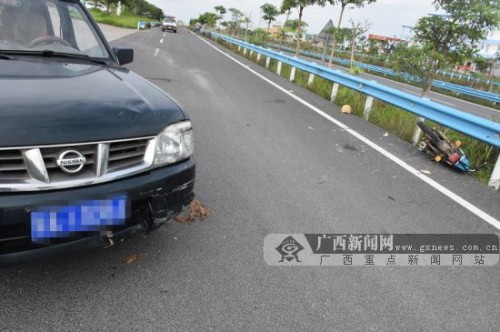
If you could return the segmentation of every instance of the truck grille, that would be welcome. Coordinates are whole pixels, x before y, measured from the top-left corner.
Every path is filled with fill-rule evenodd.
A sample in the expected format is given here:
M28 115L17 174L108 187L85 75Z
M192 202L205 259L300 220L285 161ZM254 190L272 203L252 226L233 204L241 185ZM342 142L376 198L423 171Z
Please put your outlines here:
M109 153L108 170L117 170L129 167L138 163L142 161L148 144L148 140L144 139L144 140L131 141L123 142L117 142L111 143L109 149Z
M5 150L7 151L0 150L0 182L21 181L28 176L27 170L22 153L18 150Z
M33 147L9 148L0 148L0 192L11 191L49 190L88 185L110 181L142 172L151 169L154 161L155 137L150 137L115 141L111 141L75 144L71 145L60 145Z

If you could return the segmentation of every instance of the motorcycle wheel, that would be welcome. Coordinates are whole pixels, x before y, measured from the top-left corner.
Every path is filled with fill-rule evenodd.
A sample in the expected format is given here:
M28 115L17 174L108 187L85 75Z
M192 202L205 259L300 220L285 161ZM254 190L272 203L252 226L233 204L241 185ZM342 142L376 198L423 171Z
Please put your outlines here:
M442 141L441 140L437 134L423 122L419 121L417 124L420 128L432 141L432 142L436 143L440 141Z

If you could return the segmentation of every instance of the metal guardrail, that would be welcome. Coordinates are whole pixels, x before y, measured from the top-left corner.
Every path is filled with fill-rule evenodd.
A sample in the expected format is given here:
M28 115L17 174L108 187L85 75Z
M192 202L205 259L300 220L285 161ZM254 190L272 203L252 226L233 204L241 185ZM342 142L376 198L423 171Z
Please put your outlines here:
M314 62L309 62L268 49L242 41L214 32L210 32L213 37L218 38L289 65L296 68L339 84L361 93L395 106L419 116L430 120L489 144L500 149L500 124L474 115L469 114L441 104L437 103L425 98L419 97L385 86L374 81L364 79L345 73L340 70L332 69L319 65Z
M475 89L461 85L437 80L433 80L433 86L443 89L451 91L458 94L463 94L495 103L500 103L500 95L498 94L486 91ZM400 77L413 82L420 82L421 78L405 73L401 73L388 68L378 66L355 61L354 65L368 71L379 73L385 76ZM317 59L322 59L322 54L315 52L305 51L301 51L301 54ZM333 62L346 66L350 66L350 60L339 58L334 58ZM282 49L295 53L295 49L282 46ZM326 55L326 61L330 59L329 55Z
M476 81L481 82L487 84L491 84L495 86L500 86L500 82L496 81L487 80L472 76L467 74L463 74L455 72L452 72L444 70L438 70L437 72L442 75L447 76L448 76L453 79L453 78L458 79L469 81Z

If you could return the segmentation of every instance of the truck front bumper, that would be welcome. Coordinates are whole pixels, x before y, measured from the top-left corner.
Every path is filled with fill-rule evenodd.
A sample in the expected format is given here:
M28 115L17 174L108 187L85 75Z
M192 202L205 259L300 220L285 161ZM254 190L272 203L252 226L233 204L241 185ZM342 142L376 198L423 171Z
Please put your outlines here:
M53 191L22 193L9 193L0 195L0 266L15 264L36 258L53 256L72 251L96 247L104 247L126 238L146 233L179 213L183 207L191 202L194 196L195 161L191 158L185 161L140 174L132 177L98 185ZM71 237L51 239L41 243L32 240L31 233L31 212L42 206L62 205L77 201L101 199L118 195L125 195L127 202L127 213L125 223L119 226L107 226L99 231L78 233Z

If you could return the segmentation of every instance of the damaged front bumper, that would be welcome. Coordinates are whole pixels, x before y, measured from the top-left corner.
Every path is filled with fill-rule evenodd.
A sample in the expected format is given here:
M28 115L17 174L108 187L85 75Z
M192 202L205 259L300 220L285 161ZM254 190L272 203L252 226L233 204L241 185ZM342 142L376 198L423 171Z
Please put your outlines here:
M43 257L50 257L73 251L99 247L106 247L128 238L144 234L177 215L182 209L192 201L195 175L195 161L191 158L179 163L147 172L125 179L98 185L64 190L45 192L1 194L0 199L0 266L15 264ZM69 237L50 239L41 243L33 240L31 235L31 212L42 206L66 204L70 202L108 197L114 195L125 195L127 202L127 214L124 223L118 226L106 226L98 231L88 232L78 232Z

